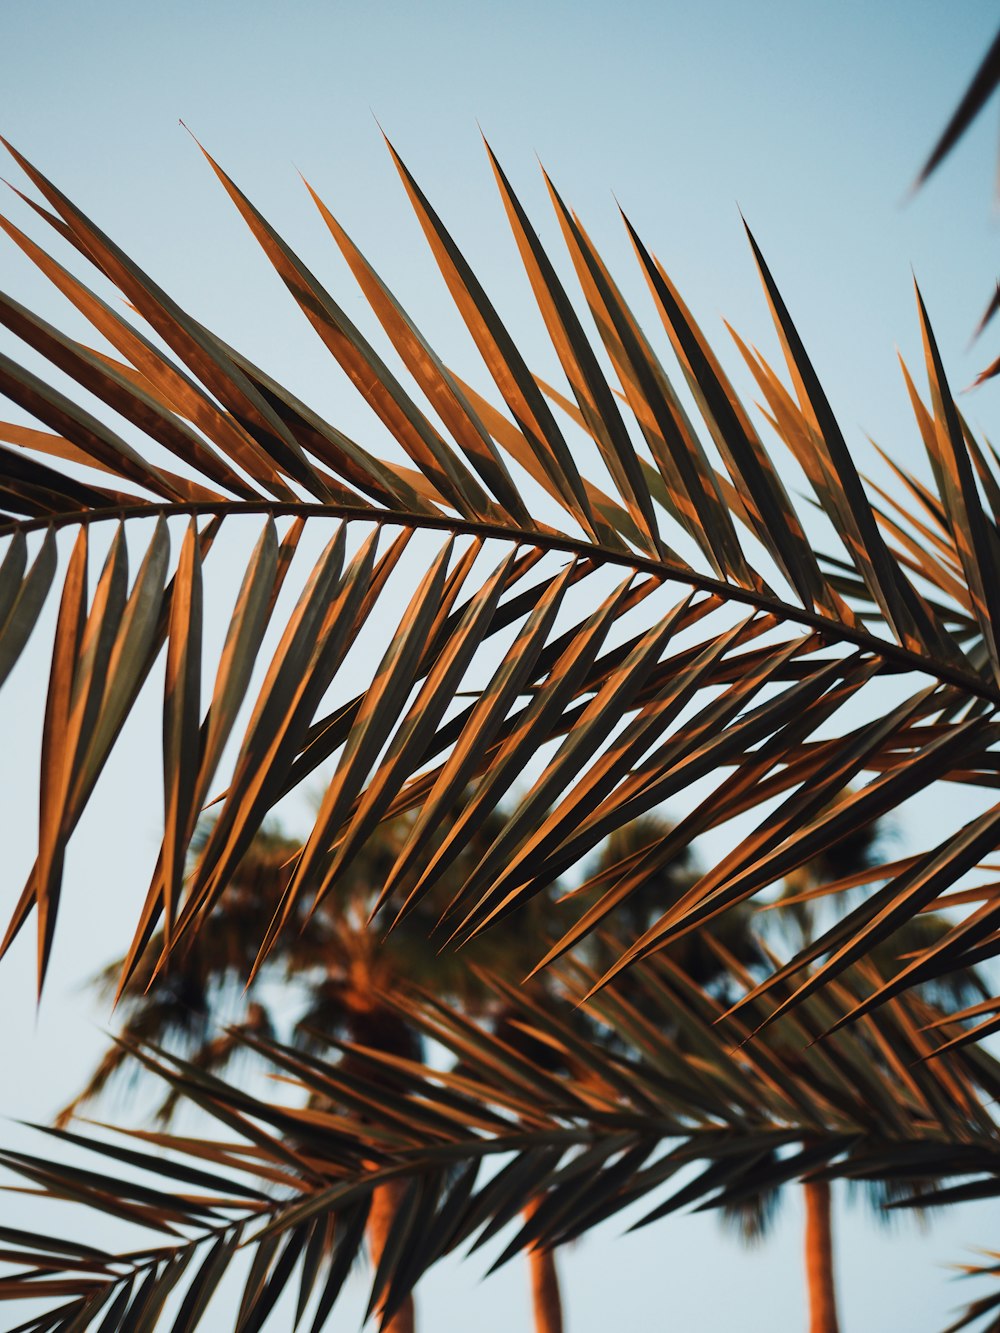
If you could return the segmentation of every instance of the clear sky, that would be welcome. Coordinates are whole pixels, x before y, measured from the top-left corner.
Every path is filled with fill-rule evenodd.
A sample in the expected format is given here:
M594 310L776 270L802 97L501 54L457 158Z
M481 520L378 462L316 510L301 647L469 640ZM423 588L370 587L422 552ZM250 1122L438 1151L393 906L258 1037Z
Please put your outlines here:
M718 316L772 349L767 317L738 219L742 208L780 284L852 444L865 459L868 433L900 460L916 460L918 443L895 362L896 345L915 363L920 355L910 268L920 281L954 387L965 386L998 348L966 346L996 274L996 115L987 115L917 198L905 201L912 180L994 33L995 4L840 0L554 2L469 3L218 0L187 2L0 0L0 130L194 313L350 431L367 422L299 320L179 121L183 120L357 313L361 306L295 173L308 177L449 359L460 335L373 121L378 117L530 351L542 339L485 160L478 121L547 240L555 237L535 159L538 155L649 317L613 200L617 198L712 334L724 335ZM130 778L157 744L155 700L130 731L74 844L53 987L35 1021L30 940L0 966L2 1114L45 1119L73 1093L101 1047L103 1014L78 993L84 975L123 948L157 837L154 816L134 813ZM801 1325L800 1223L792 1200L773 1239L749 1256L709 1219L676 1220L619 1242L617 1223L561 1258L572 1333L631 1327L712 1330L738 1326L746 1333ZM857 1208L837 1216L845 1333L935 1330L963 1295L933 1263L962 1260L964 1246L994 1243L984 1210L956 1210L926 1234L876 1231ZM27 660L0 705L8 752L0 765L0 808L14 811L0 905L5 917L31 862L38 682L45 655ZM518 1264L478 1287L479 1267L441 1269L424 1284L425 1329L526 1328L525 1277ZM16 253L0 248L0 281L17 297L58 322L64 315ZM990 386L964 401L972 421L994 436L998 388ZM357 1327L354 1307L334 1327Z

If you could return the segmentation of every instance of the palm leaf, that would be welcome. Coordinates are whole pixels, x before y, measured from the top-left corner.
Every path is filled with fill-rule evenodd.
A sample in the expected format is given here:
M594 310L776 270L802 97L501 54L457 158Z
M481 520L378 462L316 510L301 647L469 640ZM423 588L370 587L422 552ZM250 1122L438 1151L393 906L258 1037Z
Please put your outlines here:
M986 105L1000 84L1000 32L998 32L983 58L973 77L921 170L913 188L918 189L950 153ZM999 283L982 316L974 336L978 336L1000 306L1000 285ZM999 357L977 376L975 383L980 384L1000 374Z
M446 928L458 940L489 929L579 863L611 832L704 779L712 789L664 840L568 897L563 937L538 960L551 964L636 893L664 861L740 814L751 825L699 884L638 939L624 941L609 977L773 884L796 865L937 782L996 785L998 480L996 464L958 415L924 307L931 409L910 389L934 484L896 473L923 516L910 522L892 496L867 487L757 243L750 241L785 354L789 383L741 342L781 444L799 465L836 546L818 556L810 506L798 509L725 369L663 266L631 227L629 233L702 422L694 419L579 220L548 183L584 299L578 311L499 163L490 156L521 258L568 388L549 387L534 375L454 239L397 155L393 157L446 285L499 393L499 404L452 373L322 202L312 195L412 385L408 385L217 163L212 168L311 327L389 435L396 455L383 460L315 412L176 303L29 162L13 154L42 199L33 218L123 294L135 318L127 320L10 222L5 234L80 311L115 354L87 349L5 297L0 310L9 331L124 421L124 435L7 357L1 365L4 392L45 427L5 426L0 461L0 679L14 666L50 595L59 605L47 691L39 856L9 924L7 944L37 908L41 982L58 920L65 849L160 650L166 647L164 838L122 977L123 986L162 922L165 956L200 927L272 807L330 760L335 770L277 916L257 943L262 961L296 905L332 893L384 821L418 811L376 905L388 923L410 913L503 802L517 809L453 896ZM823 944L829 957L809 983L819 987L970 873L993 846L990 822L973 838L958 830L908 872L886 867L886 883ZM198 631L198 602L213 595L209 550L220 522L249 536L246 572L218 662L210 660ZM876 998L994 947L991 918L971 910L967 932L900 967ZM183 881L198 815L222 781L220 816ZM112 520L121 526L91 595L92 530ZM292 559L305 530L321 533L326 552L301 577ZM355 641L380 631L386 649L361 664L350 654ZM277 596L290 576L299 601L281 624ZM190 525L170 566L167 529L184 516ZM400 557L436 542L419 579ZM793 959L775 987L823 951ZM218 769L230 741L238 756L228 777ZM56 576L63 532L74 550Z
M361 1244L371 1193L389 1181L405 1182L405 1198L372 1281L371 1304L387 1320L428 1267L463 1243L478 1249L527 1207L531 1214L496 1262L527 1246L560 1244L624 1209L645 1200L644 1226L690 1207L730 1207L748 1194L807 1174L885 1180L913 1189L915 1202L997 1196L998 1132L987 1106L1000 1087L997 1063L982 1053L949 1052L928 1063L925 1030L939 1015L920 999L905 998L825 1042L808 1044L850 998L873 983L868 968L837 981L844 995L811 998L750 1046L743 1023L720 1018L720 1004L671 962L660 958L633 971L627 990L605 989L590 1011L603 1036L582 1040L574 1007L591 981L577 966L560 975L561 1001L540 1003L524 990L495 983L522 1036L503 1038L435 1002L410 995L385 996L457 1060L429 1067L376 1050L351 1047L324 1057L303 1054L267 1040L254 1045L314 1098L306 1107L266 1101L175 1058L149 1051L136 1052L148 1067L216 1118L234 1138L217 1142L131 1130L122 1142L105 1136L47 1131L102 1160L101 1174L27 1153L2 1153L3 1165L53 1199L69 1199L163 1234L154 1248L115 1253L7 1227L0 1231L3 1260L23 1267L0 1280L0 1300L51 1300L54 1319L69 1296L79 1328L128 1329L140 1313L155 1328L170 1290L181 1292L174 1328L202 1327L212 1294L239 1249L252 1252L238 1328L258 1328L286 1288L298 1286L296 1322L325 1327L349 1265ZM546 1044L551 1072L543 1074L518 1049L525 1034ZM142 1184L119 1173L126 1162L156 1183ZM495 1157L508 1159L496 1172L482 1166ZM937 1180L938 1198L919 1188ZM521 1115L527 1087L531 1114Z

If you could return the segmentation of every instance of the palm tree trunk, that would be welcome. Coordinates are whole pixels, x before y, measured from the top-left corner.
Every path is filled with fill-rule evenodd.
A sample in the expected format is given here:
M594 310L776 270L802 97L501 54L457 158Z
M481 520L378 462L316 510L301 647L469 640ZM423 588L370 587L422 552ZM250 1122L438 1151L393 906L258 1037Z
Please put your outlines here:
M529 1249L527 1253L529 1269L535 1333L563 1333L562 1305L554 1252L550 1250ZM524 1211L525 1220L530 1220L542 1201L536 1198Z
M809 1333L839 1333L834 1284L830 1184L824 1180L808 1180L803 1183L806 1216L805 1235L805 1252L809 1315Z
M393 1180L377 1187L373 1192L367 1230L370 1258L376 1272L394 1220L406 1191L406 1182ZM383 1326L381 1333L415 1333L415 1311L413 1298L410 1294L388 1323Z

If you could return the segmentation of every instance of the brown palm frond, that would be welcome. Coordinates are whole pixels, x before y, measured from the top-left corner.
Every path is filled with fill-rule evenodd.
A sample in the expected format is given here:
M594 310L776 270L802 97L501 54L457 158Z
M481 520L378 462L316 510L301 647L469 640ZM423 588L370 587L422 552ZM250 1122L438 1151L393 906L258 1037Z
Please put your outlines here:
M214 170L310 326L368 404L395 454L385 460L347 436L188 314L31 164L10 150L41 198L32 226L50 226L71 252L72 273L10 221L5 234L85 316L108 351L93 352L9 300L0 301L0 323L125 424L114 428L11 358L0 358L0 389L42 427L4 426L0 465L0 680L13 667L49 599L58 606L44 724L39 852L0 949L37 915L39 985L51 959L67 846L160 652L167 658L163 721L164 839L119 984L123 988L159 930L163 965L202 928L274 805L331 761L335 768L271 922L254 942L258 967L289 923L333 893L384 821L412 815L376 907L387 926L417 909L502 808L511 811L454 893L441 923L442 937L464 943L520 909L625 824L704 782L711 787L659 842L609 870L565 903L566 925L546 964L567 951L708 829L741 828L715 867L632 941L598 983L777 882L788 872L941 781L995 787L1000 698L1000 475L959 416L922 302L930 406L912 390L917 427L928 453L932 485L897 474L924 507L912 522L866 485L767 264L750 240L788 368L784 379L741 343L777 434L816 502L800 513L750 414L668 273L629 225L629 235L684 381L679 391L581 224L550 183L552 199L584 297L578 311L495 160L503 202L568 390L550 389L534 375L451 235L398 157L393 156L443 278L496 387L496 401L454 376L320 200L321 213L409 379L405 384L308 266L214 161ZM826 954L807 984L818 988L974 872L1000 839L996 806L886 873L861 906L774 982ZM213 544L221 525L247 534L246 572L216 661L202 638ZM954 936L904 965L867 1004L995 947L995 907L988 902L956 924ZM76 276L89 264L132 308L128 320ZM216 820L184 880L199 814L222 785ZM92 530L109 521L117 531L92 590ZM300 573L304 531L322 533L325 549ZM278 611L286 579L299 589L293 611ZM817 555L816 523L836 546L827 559ZM350 651L382 630L384 651Z
M1000 32L998 32L983 58L972 79L921 170L914 187L919 188L952 150L987 104L1000 85ZM998 282L973 335L977 338L1000 307L1000 283ZM1000 374L1000 358L997 358L976 377L975 384L980 384Z
M998 32L976 71L973 78L931 152L918 177L917 185L922 184L950 152L981 111L1000 84L1000 32Z
M964 1311L959 1319L948 1326L944 1333L955 1333L968 1328L987 1316L991 1316L989 1322L981 1325L981 1333L995 1333L1000 1324L1000 1295L995 1289L992 1293L972 1301ZM983 1251L983 1261L956 1266L963 1277L979 1278L986 1277L996 1280L1000 1275L1000 1254L992 1251Z
M372 1303L387 1321L426 1269L461 1244L479 1248L509 1221L523 1220L493 1266L527 1246L553 1247L633 1204L647 1203L639 1227L691 1206L731 1209L755 1194L804 1177L887 1181L921 1207L955 1198L996 1196L1000 1141L988 1104L1000 1090L1000 1066L980 1050L927 1060L929 1005L907 996L821 1044L814 1040L846 1000L838 995L812 997L758 1041L745 1046L746 1025L719 1017L719 1002L663 957L637 968L626 991L604 990L591 1012L612 1041L583 1041L572 1010L590 981L574 967L562 975L562 1003L495 982L511 1014L508 1037L473 1023L429 996L386 997L456 1059L451 1069L426 1066L400 1055L336 1042L325 1057L246 1035L242 1038L311 1098L305 1105L274 1104L179 1058L136 1047L135 1055L174 1090L220 1121L230 1140L189 1139L159 1131L125 1131L125 1139L47 1129L67 1149L86 1149L102 1158L100 1172L26 1153L0 1153L4 1166L45 1193L161 1233L155 1248L114 1254L5 1227L2 1259L21 1268L0 1280L0 1300L51 1299L54 1321L74 1319L78 1328L127 1328L144 1307L159 1312L170 1290L182 1282L188 1328L195 1328L230 1261L241 1248L254 1254L237 1328L257 1328L298 1271L298 1318L321 1330L361 1241L373 1191L396 1180L403 1195L373 1281ZM851 992L870 983L863 968L831 988ZM525 1036L550 1050L545 1066L525 1056Z

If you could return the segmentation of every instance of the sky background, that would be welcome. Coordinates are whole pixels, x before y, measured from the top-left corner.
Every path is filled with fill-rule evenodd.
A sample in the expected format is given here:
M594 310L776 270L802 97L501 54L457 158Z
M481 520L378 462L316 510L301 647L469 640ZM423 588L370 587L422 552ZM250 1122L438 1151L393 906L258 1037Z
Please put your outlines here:
M911 276L919 280L954 388L964 387L996 352L995 342L966 346L995 277L997 116L988 114L914 200L909 187L993 35L996 7L981 0L892 3L574 3L284 3L8 3L0 3L0 130L193 313L350 432L371 429L345 383L299 318L178 119L182 119L359 318L362 306L296 174L307 176L430 337L461 368L469 353L374 123L377 116L531 355L544 340L479 140L482 127L544 238L558 246L535 156L543 162L652 327L615 198L668 269L711 336L724 338L720 316L773 353L769 323L738 217L741 208L762 247L851 442L867 467L869 434L896 459L917 465L918 441L896 363L896 349L920 364ZM52 986L36 1017L33 998L33 942L25 938L0 967L1 1114L46 1120L77 1088L101 1049L107 1013L80 992L95 964L122 951L157 846L156 799L134 787L159 745L155 698L130 726L73 845ZM749 1255L709 1218L677 1219L620 1241L618 1221L561 1257L570 1333L660 1325L683 1331L732 1327L734 1308L745 1333L802 1326L801 1220L792 1198L772 1239ZM937 1265L966 1258L966 1246L997 1244L985 1209L954 1210L927 1232L876 1230L860 1208L838 1208L838 1268L845 1333L938 1330L963 1294ZM0 703L6 753L0 763L0 808L9 814L0 916L18 895L33 852L40 672L47 661L42 650L26 657ZM435 1270L420 1289L426 1330L527 1328L526 1276L517 1262L482 1286L476 1261ZM0 281L19 299L73 331L75 326L16 252L0 248ZM990 385L962 402L973 424L994 433L998 389ZM357 1299L332 1321L336 1331L358 1327ZM0 1215L15 1225L29 1208L9 1195ZM11 196L9 213L24 226L25 212Z

